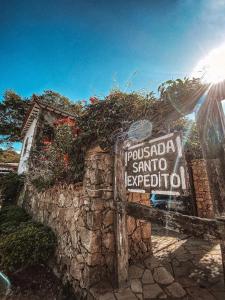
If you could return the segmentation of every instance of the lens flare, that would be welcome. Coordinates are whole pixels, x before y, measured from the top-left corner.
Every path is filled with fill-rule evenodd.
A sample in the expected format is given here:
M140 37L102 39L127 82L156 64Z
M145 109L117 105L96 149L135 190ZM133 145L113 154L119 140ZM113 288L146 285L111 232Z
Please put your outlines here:
M0 299L2 299L1 296L5 296L9 293L11 285L10 281L9 280L6 275L1 272L0 273Z
M214 49L206 56L201 60L198 63L194 69L192 73L192 77L199 78L201 78L202 82L205 83L209 83L213 84L218 83L225 80L225 43L220 46Z

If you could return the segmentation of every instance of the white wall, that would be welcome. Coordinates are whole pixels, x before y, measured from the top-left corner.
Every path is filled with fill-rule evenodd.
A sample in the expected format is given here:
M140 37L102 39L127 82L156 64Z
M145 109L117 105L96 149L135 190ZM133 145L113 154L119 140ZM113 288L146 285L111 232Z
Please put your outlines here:
M28 170L28 161L30 154L31 148L33 141L34 134L37 122L37 119L34 119L29 128L28 131L27 131L23 141L23 145L21 153L20 160L18 168L18 174L26 173ZM26 149L26 153L24 153L25 144L27 139L28 139L27 147Z

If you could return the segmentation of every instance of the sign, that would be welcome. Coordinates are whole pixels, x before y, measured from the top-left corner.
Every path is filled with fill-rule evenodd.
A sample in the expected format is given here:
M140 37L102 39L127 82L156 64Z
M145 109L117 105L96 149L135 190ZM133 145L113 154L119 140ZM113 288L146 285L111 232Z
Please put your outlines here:
M127 190L131 192L146 193L152 193L170 195L179 196L188 194L188 187L186 163L182 146L182 141L180 132L176 132L152 139L146 142L140 143L135 145L129 146L125 148L125 182Z

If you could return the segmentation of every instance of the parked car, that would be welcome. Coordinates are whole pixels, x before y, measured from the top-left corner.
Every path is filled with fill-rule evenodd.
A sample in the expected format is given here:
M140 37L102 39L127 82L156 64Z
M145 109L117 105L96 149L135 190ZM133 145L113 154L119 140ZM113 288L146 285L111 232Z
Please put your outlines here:
M186 208L181 198L168 195L161 195L153 193L151 194L150 195L150 202L152 207L160 209L167 210L175 211L184 213L186 210Z

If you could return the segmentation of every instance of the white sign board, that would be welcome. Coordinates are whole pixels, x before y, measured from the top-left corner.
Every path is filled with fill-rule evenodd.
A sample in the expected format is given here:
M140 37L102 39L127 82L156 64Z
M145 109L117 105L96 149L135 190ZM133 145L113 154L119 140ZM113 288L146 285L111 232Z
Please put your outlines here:
M181 134L177 132L155 138L145 142L126 147L125 150L125 182L127 190L131 192L148 193L152 193L170 195L179 196L188 194L188 179L185 159L182 144Z

